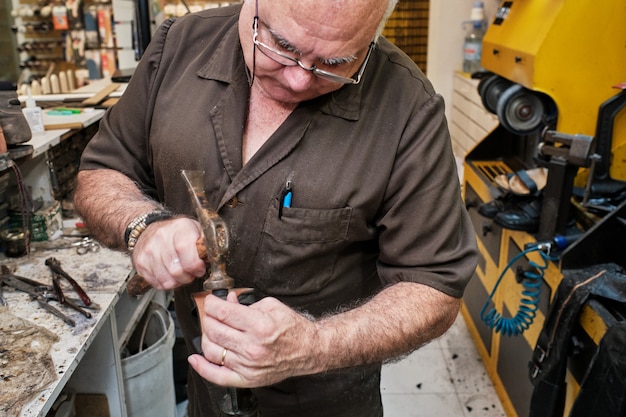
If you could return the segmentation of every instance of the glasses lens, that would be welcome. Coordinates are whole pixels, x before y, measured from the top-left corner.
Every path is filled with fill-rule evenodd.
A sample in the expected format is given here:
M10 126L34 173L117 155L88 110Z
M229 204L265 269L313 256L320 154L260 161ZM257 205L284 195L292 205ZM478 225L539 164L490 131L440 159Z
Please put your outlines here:
M298 65L303 69L307 71L312 71L316 76L329 81L342 84L356 84L360 81L360 77L367 63L371 50L371 45L365 60L362 64L357 79L349 78L313 67L310 68L306 67L296 58L279 51L280 46L262 29L259 27L254 30L253 42L262 53L274 61L284 66L294 66Z
M259 50L265 55L271 59L282 65L287 66L293 66L297 65L297 59L289 57L275 50L261 42L257 40L256 44Z
M351 78L348 78L338 75L317 69L313 71L315 75L323 79L333 82L343 84L351 84L355 83L355 80Z

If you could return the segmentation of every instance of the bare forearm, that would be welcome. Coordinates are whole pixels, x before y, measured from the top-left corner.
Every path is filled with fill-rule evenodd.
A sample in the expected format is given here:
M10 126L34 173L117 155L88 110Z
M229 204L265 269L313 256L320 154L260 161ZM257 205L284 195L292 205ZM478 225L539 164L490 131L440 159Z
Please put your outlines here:
M444 333L454 321L461 301L421 284L402 282L387 288L358 308L316 320L298 313L272 297L264 298L248 307L239 304L233 292L226 301L210 295L205 298L201 321L203 330L202 347L203 355L192 355L189 359L192 366L204 379L223 386L250 387L267 386L290 377L322 373L330 370L383 362L410 352ZM229 353L224 363L224 352Z
M460 304L460 300L446 295L429 287L414 283L402 282L387 288L365 304L355 309L317 321L319 343L321 348L318 362L325 370L385 361L407 353L438 337L446 331L456 318Z
M125 228L135 217L160 207L158 203L146 197L130 179L121 173L111 170L90 170L79 172L74 199L76 210L86 223L91 233L106 246L116 249L125 249L124 235Z

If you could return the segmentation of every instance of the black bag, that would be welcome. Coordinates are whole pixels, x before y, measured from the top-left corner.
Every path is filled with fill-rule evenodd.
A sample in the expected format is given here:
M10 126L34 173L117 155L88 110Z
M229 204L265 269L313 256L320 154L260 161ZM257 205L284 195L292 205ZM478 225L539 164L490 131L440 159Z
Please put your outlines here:
M581 387L568 417L587 417L591 416L598 417L626 417L626 322L621 322L608 328L600 343L596 354L583 380Z
M573 327L577 323L582 306L591 297L611 300L626 304L626 278L620 266L611 263L595 265L581 270L564 271L564 276L558 288L547 318L538 339L529 368L529 375L534 388L531 399L530 410L530 417L562 417L565 403L567 362L572 346L571 336ZM590 396L597 396L598 391L620 388L618 387L606 387L606 382L585 383L581 390L581 396L585 392L576 406L577 414L571 414L570 417L592 416L597 417L619 417L618 410L623 410L624 394L624 369L607 370L601 363L605 359L600 359L600 346L596 357L598 364L592 375L592 369L588 370L589 378L603 378L602 374L608 372L615 373L616 380L622 374L621 393L615 400L621 404L613 404L609 401L604 401L605 411L589 414L588 405L583 401ZM602 351L620 349L623 345L605 346Z

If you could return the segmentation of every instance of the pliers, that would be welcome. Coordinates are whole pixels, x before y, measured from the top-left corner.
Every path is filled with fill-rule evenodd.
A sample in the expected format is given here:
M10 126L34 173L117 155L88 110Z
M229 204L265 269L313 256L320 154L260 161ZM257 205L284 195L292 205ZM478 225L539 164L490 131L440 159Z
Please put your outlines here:
M52 289L44 285L33 285L29 279L17 276L9 273L5 266L2 267L3 272L0 276L0 285L6 285L30 295L31 299L37 302L39 306L58 317L71 326L75 326L75 321L58 309L48 303L49 298L46 294Z
M82 300L76 300L65 297L58 282L58 278L53 278L53 286L43 284L31 279L12 274L6 266L1 266L2 274L0 274L0 285L6 285L30 295L33 300L37 302L40 307L55 315L71 326L75 326L76 322L70 317L49 303L52 300L68 306L79 312L88 318L92 317L91 313L85 310L85 308L97 308L87 296L77 283L75 284L81 291L77 291ZM82 297L84 296L89 301L88 305ZM84 308L78 304L80 303L84 304Z
M54 256L46 259L45 264L49 267L52 272L52 284L57 300L60 304L65 304L79 312L88 318L91 318L91 314L82 308L75 302L64 295L60 282L61 278L65 278L70 284L76 293L77 293L85 307L89 307L92 302L87 294L73 278L62 269L59 261Z

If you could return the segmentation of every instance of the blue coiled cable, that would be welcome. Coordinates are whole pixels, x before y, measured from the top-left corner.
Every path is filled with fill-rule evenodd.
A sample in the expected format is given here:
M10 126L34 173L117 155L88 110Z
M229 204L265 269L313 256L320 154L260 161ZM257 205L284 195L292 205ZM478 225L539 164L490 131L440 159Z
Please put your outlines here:
M481 320L490 328L507 336L517 336L522 334L533 323L540 299L541 289L545 269L548 267L549 261L557 260L544 251L542 246L536 246L525 250L514 257L506 266L498 278L494 287L480 313ZM505 317L494 308L486 312L491 301L498 287L506 272L522 257L534 251L538 251L543 261L543 266L529 259L529 265L538 272L525 271L524 274L522 297L517 313L511 318Z

